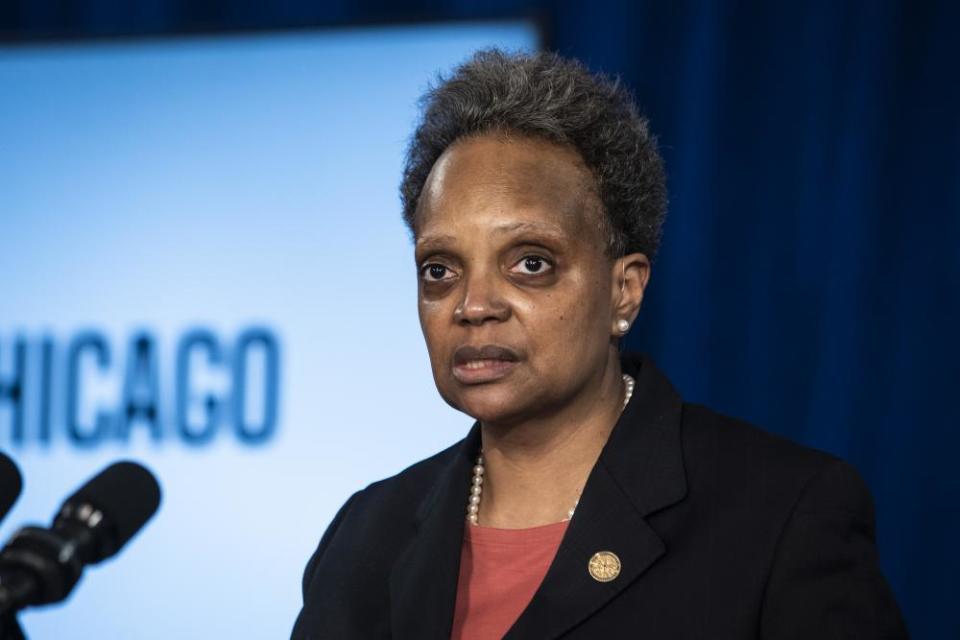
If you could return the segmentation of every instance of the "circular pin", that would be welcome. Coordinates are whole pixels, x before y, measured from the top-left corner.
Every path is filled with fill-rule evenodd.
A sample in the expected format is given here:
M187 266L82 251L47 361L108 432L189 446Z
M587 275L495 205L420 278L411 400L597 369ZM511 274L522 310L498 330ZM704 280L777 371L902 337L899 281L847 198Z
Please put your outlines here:
M591 558L588 564L588 570L592 578L600 582L608 582L617 578L621 570L621 562L617 555L609 551L601 551L594 554Z

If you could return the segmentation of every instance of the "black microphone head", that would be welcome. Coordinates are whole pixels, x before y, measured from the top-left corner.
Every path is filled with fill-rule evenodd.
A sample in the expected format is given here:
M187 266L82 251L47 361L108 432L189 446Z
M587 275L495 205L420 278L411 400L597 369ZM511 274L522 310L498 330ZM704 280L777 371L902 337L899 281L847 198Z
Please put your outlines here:
M0 520L4 517L16 501L20 494L22 489L22 478L19 470L11 458L0 451Z
M96 562L113 555L129 541L157 511L161 498L160 486L152 473L144 467L134 462L124 461L112 464L90 480L64 502L60 514L79 514L91 528L99 529L100 520L109 525L111 539L101 541L102 552ZM90 506L102 514L84 515Z

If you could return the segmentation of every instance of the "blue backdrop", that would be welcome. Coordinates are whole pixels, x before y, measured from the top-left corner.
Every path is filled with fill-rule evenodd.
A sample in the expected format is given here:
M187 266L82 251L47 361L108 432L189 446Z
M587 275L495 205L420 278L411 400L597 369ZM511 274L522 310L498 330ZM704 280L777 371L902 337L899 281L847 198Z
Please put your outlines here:
M960 568L955 542L960 536L960 480L954 471L960 414L952 397L960 388L960 301L960 84L958 80L960 4L946 1L768 3L764 2L536 2L532 0L384 2L139 2L117 9L110 2L11 1L0 10L0 28L14 38L103 36L137 33L276 28L400 20L470 18L536 13L546 29L548 46L622 77L636 92L662 144L670 179L671 210L648 301L629 342L652 353L685 395L850 460L861 470L875 493L882 560L915 638L960 637L960 623L954 612Z

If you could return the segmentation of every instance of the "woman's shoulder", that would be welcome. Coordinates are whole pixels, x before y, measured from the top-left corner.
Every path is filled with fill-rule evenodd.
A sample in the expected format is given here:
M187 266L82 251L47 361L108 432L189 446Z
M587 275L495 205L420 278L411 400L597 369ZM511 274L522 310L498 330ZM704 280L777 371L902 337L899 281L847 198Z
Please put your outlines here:
M324 537L329 539L336 530L345 529L351 533L347 537L353 543L360 544L366 536L378 537L389 531L396 540L398 532L412 527L419 511L435 489L440 475L462 451L464 440L462 439L445 449L409 466L395 475L376 481L357 491L347 500L335 517Z
M422 503L462 445L461 441L444 450L410 466L394 476L375 482L353 494L340 509L326 530L305 569L302 582L304 605L295 626L293 638L309 637L312 629L324 629L325 637L359 637L358 629L364 629L364 636L377 637L388 634L389 617L382 615L389 607L388 583L390 568L416 532L416 514Z
M752 453L775 457L782 462L794 461L798 464L818 466L837 459L834 455L802 444L740 418L730 416L700 404L683 402L682 420L685 439L691 444L699 440L732 452Z
M445 449L413 464L396 474L374 482L356 493L353 498L359 503L369 506L380 504L389 505L405 510L416 509L423 500L425 495L436 482L439 474L448 467L452 460L460 451L465 440L461 439Z
M830 453L806 446L737 418L728 416L698 404L684 403L682 425L684 456L688 480L693 486L710 487L713 495L724 494L737 501L749 501L756 505L778 502L783 506L797 506L809 504L842 505L844 509L860 511L865 516L872 517L873 505L866 483L853 465Z

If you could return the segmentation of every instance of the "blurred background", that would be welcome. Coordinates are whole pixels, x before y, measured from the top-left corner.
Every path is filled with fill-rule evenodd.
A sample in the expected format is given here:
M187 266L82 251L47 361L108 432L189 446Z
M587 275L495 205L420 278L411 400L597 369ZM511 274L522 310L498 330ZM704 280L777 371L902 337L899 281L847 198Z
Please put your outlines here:
M531 1L305 2L3 0L0 13L0 445L18 461L26 489L0 530L3 541L24 522L48 523L63 497L111 460L133 458L156 470L165 492L158 516L116 561L90 571L66 605L29 612L21 620L31 638L285 637L299 608L299 573L327 523L348 494L460 439L471 421L443 405L433 387L416 317L415 270L397 196L403 149L417 117L416 99L431 80L482 46L556 50L626 82L651 121L666 160L671 201L663 246L630 348L650 353L685 396L853 462L874 491L881 562L915 638L958 638L960 480L956 472L960 381L960 3L944 1L784 2Z

